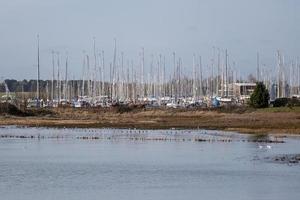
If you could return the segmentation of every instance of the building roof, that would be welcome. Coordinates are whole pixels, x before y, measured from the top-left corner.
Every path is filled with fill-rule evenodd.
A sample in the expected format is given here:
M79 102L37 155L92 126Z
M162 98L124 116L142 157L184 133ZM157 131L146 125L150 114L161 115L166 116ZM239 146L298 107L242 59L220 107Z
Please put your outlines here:
M256 86L256 83L234 83L234 85L239 86Z

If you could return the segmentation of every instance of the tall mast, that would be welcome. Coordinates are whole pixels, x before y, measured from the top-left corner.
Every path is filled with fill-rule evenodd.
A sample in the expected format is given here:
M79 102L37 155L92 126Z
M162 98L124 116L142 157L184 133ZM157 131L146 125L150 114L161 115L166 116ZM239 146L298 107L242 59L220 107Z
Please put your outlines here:
M96 39L94 36L93 40L93 44L94 58L94 65L93 80L93 88L92 93L93 101L96 95L96 76L97 72L96 74L97 68L97 61L96 46Z
M151 96L155 96L155 83L156 83L155 79L154 64L154 56L155 55L151 54L150 70L150 75L151 79L150 83L151 85L150 92Z
M219 78L220 74L220 49L218 49L218 62L217 60L218 64L217 68L218 66L217 73L217 81L216 86L217 84L216 89L217 90L216 93L218 97L219 95L219 83L220 85L219 80L220 76Z
M66 56L65 71L65 88L64 86L65 89L64 94L65 92L64 96L67 101L68 95L67 96L68 92L68 56Z
M130 73L129 69L130 67L129 60L127 60L127 77L126 92L126 100L129 100L130 99L129 94L129 87L130 77L129 73Z
M175 101L177 101L177 95L174 93L178 92L176 90L176 55L174 51L173 54L173 66L174 64L173 68L174 66L174 71L173 80L171 80L172 82L173 87L172 87L173 89L172 94L174 98L175 96Z
M163 95L165 98L166 94L166 82L165 77L166 71L165 67L166 69L166 60L164 55L163 71L163 86L164 84L163 89Z
M90 78L91 80L90 75L90 68L89 55L86 55L87 72L87 96L90 97L91 93L91 82Z
M124 99L124 76L125 78L124 69L124 52L121 52L121 60L120 67L118 75L119 75L119 79L118 77L119 81L118 81L119 83L119 95L118 95L120 99Z
M102 95L105 95L105 91L103 90L105 90L104 85L105 87L104 83L104 79L105 67L104 49L102 52L102 74L101 72L102 79L101 77L102 81Z
M285 71L284 66L285 66L284 62L285 64L284 59L284 53L281 57L281 69L282 81L282 85L281 90L282 88L282 94L281 92L282 96L282 97L286 97L285 86L285 78L286 80L285 75Z
M109 68L109 86L108 90L109 92L108 91L111 101L113 100L112 93L113 92L112 87L112 64L110 61Z
M61 92L61 88L60 75L60 61L59 59L60 55L58 51L57 54L57 93L58 103L60 102L61 96L60 97Z
M225 53L225 96L228 97L228 53L226 48Z
M280 96L280 72L281 74L280 65L281 65L280 62L280 52L278 49L277 54L278 59L277 57L278 60L277 63L278 61L278 68L277 83L277 98L281 97Z
M131 80L132 78L131 83L131 91L132 89L131 95L132 99L131 99L135 104L136 100L136 84L135 80L136 74L134 73L136 73L134 69L134 64L132 60L131 63L131 69L132 71Z
M115 71L116 69L117 49L116 39L114 39L114 55L112 68L111 72L112 70L112 90L111 88L112 93L111 91L112 99L116 98L115 97L115 75L116 71Z
M214 96L215 94L215 89L214 74L215 60L215 47L213 47L213 57L211 61L212 62L211 67L211 95Z
M203 94L203 88L202 83L203 79L202 64L202 58L203 57L199 56L199 61L200 75L200 82L199 86L200 92L199 93L201 97Z
M142 48L142 54L141 55L142 57L141 60L142 58L141 63L141 97L144 98L144 48Z
M159 88L159 92L158 94L159 100L162 96L162 74L163 76L162 71L162 56L163 55L159 54L159 59L158 70L158 74L159 82L158 80Z
M195 64L196 66L195 61L195 53L193 56L193 83L192 81L193 85L192 84L193 89L192 91L193 93L193 97L195 101L196 95L196 73Z
M86 59L85 54L84 52L83 59L83 68L82 79L82 83L81 96L85 96L85 73Z
M39 35L37 35L37 52L38 50L37 55L37 86L36 97L38 101L40 98L40 89L39 85L40 77L40 59L39 44Z
M224 92L225 94L225 78L224 65L224 61L222 60L223 61L221 65L221 97L224 97L225 96Z
M259 83L260 79L260 65L259 54L257 51L257 80Z
M297 80L298 80L297 83L297 94L300 95L300 66L298 62L298 58L297 56L296 63L297 77L296 81Z
M55 66L54 55L54 51L52 51L52 78L51 93L51 98L53 102L54 96L54 77L55 76L54 72L55 74L54 70Z
M214 70L213 72L214 68L214 59L212 59L211 62L211 71L210 86L211 84L210 91L210 95L213 96L214 96Z

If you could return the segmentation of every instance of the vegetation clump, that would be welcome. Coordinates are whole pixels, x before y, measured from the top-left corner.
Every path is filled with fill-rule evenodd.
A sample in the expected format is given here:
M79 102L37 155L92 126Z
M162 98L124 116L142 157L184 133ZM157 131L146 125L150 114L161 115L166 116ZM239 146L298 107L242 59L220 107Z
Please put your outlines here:
M49 109L43 109L45 108L39 109L24 109L24 110L19 108L15 105L10 103L4 102L5 103L0 103L0 115L7 115L24 117L29 116L55 116L56 114L55 112Z
M289 101L288 98L279 98L275 99L275 100L273 104L273 107L283 107L287 106Z
M5 102L6 103L0 103L0 114L5 115L5 114L7 115L22 116L27 116L27 114L28 113L24 112L15 106L15 105Z
M269 106L269 98L270 100L269 92L266 88L264 84L262 82L258 82L256 85L256 86L253 93L250 98L250 106L256 108L265 108Z
M277 98L273 103L273 107L291 107L300 106L300 100L296 98Z
M38 108L36 109L28 109L26 110L26 114L29 116L46 116L50 117L51 116L55 116L56 114L55 112L49 109L43 108Z

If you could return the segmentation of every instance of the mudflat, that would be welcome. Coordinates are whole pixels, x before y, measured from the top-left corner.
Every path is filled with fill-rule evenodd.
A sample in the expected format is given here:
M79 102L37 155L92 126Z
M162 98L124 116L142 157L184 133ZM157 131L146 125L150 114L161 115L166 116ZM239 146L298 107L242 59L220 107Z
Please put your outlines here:
M255 110L246 108L229 110L225 109L195 109L191 110L181 109L144 109L140 108L128 109L113 108L107 109L87 109L59 108L48 110L44 112L37 111L38 115L24 116L19 116L3 114L0 115L0 125L14 125L35 127L82 128L127 128L150 129L168 129L172 128L183 129L210 129L234 131L245 133L291 134L300 134L300 107L293 108L275 108L259 109Z

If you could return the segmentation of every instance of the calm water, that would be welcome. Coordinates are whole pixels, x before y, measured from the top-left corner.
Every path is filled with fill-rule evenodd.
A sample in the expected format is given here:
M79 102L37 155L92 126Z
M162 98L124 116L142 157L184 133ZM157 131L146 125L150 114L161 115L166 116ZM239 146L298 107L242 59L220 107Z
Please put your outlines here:
M300 140L296 138L284 139L287 143L279 144L268 144L272 147L267 149L266 144L261 144L250 142L241 142L249 136L230 133L225 133L214 131L194 131L186 130L178 131L174 130L160 131L120 130L102 129L47 129L4 127L0 129L0 182L0 199L6 200L15 199L25 200L76 199L107 199L125 200L160 199L169 200L184 199L240 199L267 199L274 200L279 199L300 200L300 165L293 165L279 164L268 162L263 158L274 155L290 153L300 153ZM215 139L215 142L195 142L193 138L202 138ZM78 139L84 136L91 137L97 136L97 140L89 140ZM33 136L33 139L20 139L15 136ZM220 142L224 139L229 139L233 142Z

